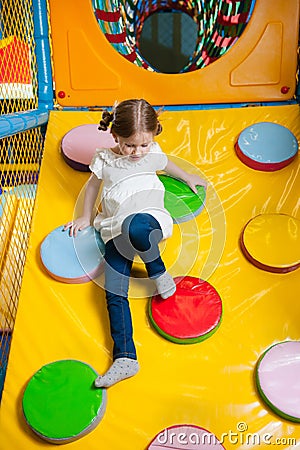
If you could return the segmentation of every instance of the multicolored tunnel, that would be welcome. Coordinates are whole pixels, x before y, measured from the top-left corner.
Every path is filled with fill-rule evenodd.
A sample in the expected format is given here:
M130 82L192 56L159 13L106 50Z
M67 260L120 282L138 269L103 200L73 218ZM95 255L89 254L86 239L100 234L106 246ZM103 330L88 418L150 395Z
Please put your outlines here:
M211 0L132 0L126 1L123 0L92 0L94 12L100 27L107 39L116 50L128 60L139 66L152 71L159 71L143 57L140 48L140 38L145 20L156 12L178 12L188 14L197 24L198 28L194 51L191 48L191 55L187 63L180 72L187 72L199 69L208 65L226 53L236 42L242 34L250 19L255 2L254 0L222 0L218 2Z

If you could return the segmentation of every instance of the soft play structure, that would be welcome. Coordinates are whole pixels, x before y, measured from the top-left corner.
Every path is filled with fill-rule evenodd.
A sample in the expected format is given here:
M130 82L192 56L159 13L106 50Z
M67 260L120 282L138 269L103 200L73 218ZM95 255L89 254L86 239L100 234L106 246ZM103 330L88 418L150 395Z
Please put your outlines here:
M273 0L272 6L263 0L226 1L201 0L185 1L162 0L116 1L86 1L76 4L70 0L64 2L50 0L56 90L60 104L65 106L110 105L118 98L146 97L150 103L159 105L248 102L258 102L274 100L283 101L292 98L295 88L295 75L297 64L298 26L298 1ZM139 51L138 40L141 24L156 11L169 11L173 9L192 16L198 26L198 37L191 51L191 58L181 74L162 74L147 70L146 63Z
M299 0L80 0L24 0L21 7L19 2L0 2L0 161L1 169L0 214L0 386L2 393L0 413L0 450L44 450L58 444L74 450L252 449L271 448L300 449L300 301L300 193L299 160L300 121L298 72ZM208 187L193 194L182 181L158 174L166 189L165 204L174 219L173 236L159 245L165 264L177 283L176 293L165 301L155 294L139 258L134 261L129 294L140 371L135 376L106 389L96 389L93 380L110 366L112 349L103 283L103 242L92 226L73 239L62 225L80 214L91 159L97 146L111 146L111 134L101 134L97 128L104 107L111 108L117 100L145 97L159 112L163 131L156 139L171 161L206 180ZM162 73L144 56L140 42L144 25L156 14L187 14L197 25L197 35L188 60L179 73Z

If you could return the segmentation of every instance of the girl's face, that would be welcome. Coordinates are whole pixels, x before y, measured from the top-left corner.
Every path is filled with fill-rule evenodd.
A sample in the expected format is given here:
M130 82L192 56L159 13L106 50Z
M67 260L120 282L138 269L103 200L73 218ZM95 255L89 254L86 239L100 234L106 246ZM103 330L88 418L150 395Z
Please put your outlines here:
M128 156L131 161L137 161L143 157L149 152L151 143L153 142L154 134L150 132L138 132L128 138L124 138L116 135L114 137L119 147L120 153L125 156Z

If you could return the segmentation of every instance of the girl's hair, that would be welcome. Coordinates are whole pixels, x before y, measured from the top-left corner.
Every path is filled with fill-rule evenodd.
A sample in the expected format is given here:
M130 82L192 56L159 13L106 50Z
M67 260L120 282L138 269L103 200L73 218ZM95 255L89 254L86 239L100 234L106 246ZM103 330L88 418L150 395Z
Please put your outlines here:
M103 111L102 118L99 125L99 130L106 131L111 123L111 132L120 137L127 138L139 132L149 132L157 135L161 133L162 127L158 119L158 113L156 113L153 107L144 99L132 99L120 102L113 107L112 112L105 110Z

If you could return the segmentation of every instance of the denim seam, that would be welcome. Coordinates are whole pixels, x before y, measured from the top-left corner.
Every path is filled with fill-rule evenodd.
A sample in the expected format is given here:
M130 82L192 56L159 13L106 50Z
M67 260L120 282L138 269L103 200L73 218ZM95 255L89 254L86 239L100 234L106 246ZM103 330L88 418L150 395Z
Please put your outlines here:
M130 352L121 352L114 355L114 360L122 357L127 357L131 359L135 359L136 360L137 358L135 354Z

